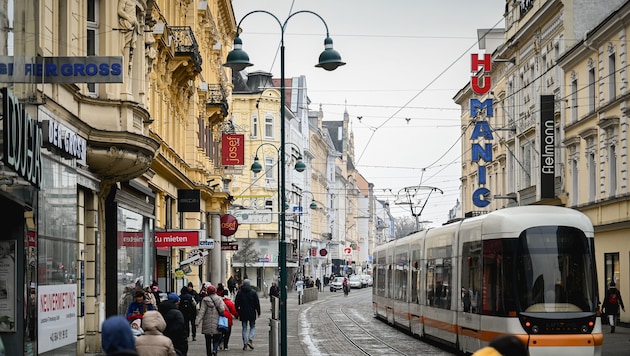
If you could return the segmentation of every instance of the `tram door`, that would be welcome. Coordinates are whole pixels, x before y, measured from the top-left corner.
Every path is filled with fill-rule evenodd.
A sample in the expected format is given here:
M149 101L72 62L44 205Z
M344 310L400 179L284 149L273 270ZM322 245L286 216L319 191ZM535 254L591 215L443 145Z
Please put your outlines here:
M464 242L462 246L461 281L460 300L458 308L458 324L470 331L470 336L464 336L460 335L460 343L465 350L478 350L481 346L480 342L481 336L481 316L483 288L483 273L482 244L480 240Z

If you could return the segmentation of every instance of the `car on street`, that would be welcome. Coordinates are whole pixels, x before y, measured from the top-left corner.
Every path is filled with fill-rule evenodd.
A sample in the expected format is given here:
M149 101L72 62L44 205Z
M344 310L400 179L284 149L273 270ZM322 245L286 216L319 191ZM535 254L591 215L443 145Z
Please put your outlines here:
M360 275L362 282L363 286L366 287L371 287L373 284L373 280L371 276L366 274L362 274L364 275Z
M330 283L329 281L330 290L331 292L335 292L338 290L342 290L344 277L335 277Z
M363 285L361 277L357 275L353 275L349 277L349 284L351 288L363 288Z

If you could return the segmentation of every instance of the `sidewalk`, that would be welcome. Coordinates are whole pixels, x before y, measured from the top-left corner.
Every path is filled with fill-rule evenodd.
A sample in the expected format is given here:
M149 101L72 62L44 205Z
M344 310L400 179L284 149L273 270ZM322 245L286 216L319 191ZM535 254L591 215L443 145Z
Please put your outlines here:
M262 297L262 291L259 295L261 307L261 316L257 319L256 326L256 332L254 340L254 350L248 349L243 352L242 329L240 321L236 320L232 330L232 334L229 341L229 350L219 350L219 355L241 355L244 353L251 353L251 355L269 355L271 304L270 299ZM290 291L287 296L287 354L293 356L299 356L306 355L298 336L299 328L299 314L302 306L298 305L297 296L296 292ZM206 353L204 336L200 334L199 329L195 342L190 337L188 356L205 355ZM276 351L280 354L280 350Z
M629 355L630 343L630 324L623 323L617 326L616 327L615 333L610 333L610 327L607 325L603 325L604 340L603 345L602 355L610 356L625 355Z

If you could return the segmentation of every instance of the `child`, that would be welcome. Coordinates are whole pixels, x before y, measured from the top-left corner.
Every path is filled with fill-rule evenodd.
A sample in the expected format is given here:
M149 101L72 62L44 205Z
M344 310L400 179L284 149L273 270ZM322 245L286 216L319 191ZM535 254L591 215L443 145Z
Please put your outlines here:
M131 323L131 328L134 336L137 337L138 337L144 334L144 332L142 328L141 327L141 319L134 319Z

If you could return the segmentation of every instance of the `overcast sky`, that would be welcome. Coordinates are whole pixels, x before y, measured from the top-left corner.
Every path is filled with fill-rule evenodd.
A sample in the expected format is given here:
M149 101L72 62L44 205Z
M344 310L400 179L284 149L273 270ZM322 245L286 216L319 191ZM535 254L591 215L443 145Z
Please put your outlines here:
M477 46L477 29L504 28L503 16L505 0L448 0L444 1L398 0L268 0L232 0L237 23L250 11L263 10L271 12L283 23L291 13L301 10L312 10L326 21L335 48L348 64L330 72L314 67L323 48L325 28L321 20L309 13L297 14L288 21L285 31L285 77L305 75L312 111L322 106L325 120L342 120L345 109L349 114L355 139L355 162L362 175L375 186L375 193L380 199L389 200L393 216L411 216L410 205L395 202L408 200L398 194L406 187L422 186L439 188L444 194L435 191L428 201L420 218L433 226L444 223L459 196L461 161L470 157L461 157L460 126L460 112L452 97L470 81L470 53L483 53ZM243 47L254 64L248 71L263 70L280 77L279 59L280 25L268 14L254 13L241 22ZM423 189L421 205L427 191Z

